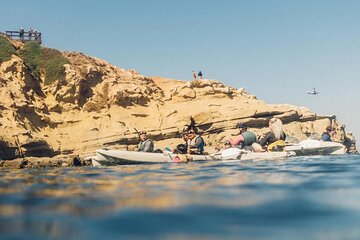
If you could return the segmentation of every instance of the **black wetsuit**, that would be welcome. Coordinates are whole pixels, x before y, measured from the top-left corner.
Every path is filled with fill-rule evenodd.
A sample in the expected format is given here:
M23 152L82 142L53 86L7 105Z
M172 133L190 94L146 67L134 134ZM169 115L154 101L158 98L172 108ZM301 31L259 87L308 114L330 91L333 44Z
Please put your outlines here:
M285 140L286 138L286 134L283 132L280 137L280 139L277 139L274 134L273 132L270 132L266 133L264 137L260 139L259 143L261 146L265 146L270 144L279 140Z

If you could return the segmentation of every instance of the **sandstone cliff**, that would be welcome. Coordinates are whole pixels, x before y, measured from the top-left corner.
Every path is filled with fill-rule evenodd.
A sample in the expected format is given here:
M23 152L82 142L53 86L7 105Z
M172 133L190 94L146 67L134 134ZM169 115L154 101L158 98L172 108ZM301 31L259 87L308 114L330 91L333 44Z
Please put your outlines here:
M146 130L155 141L156 147L174 146L181 142L180 131L184 124L189 123L189 116L193 116L198 124L210 150L220 144L224 137L236 133L235 124L241 121L248 124L257 135L267 131L268 120L275 115L284 122L287 135L292 136L300 140L315 132L321 133L330 122L329 116L320 116L305 108L285 104L277 105L267 104L248 93L243 88L237 89L223 84L219 81L213 80L186 81L144 76L133 70L126 70L112 65L102 60L79 53L55 51L10 40L0 36L4 45L4 39L12 45L7 56L0 58L0 159L12 159L22 155L31 156L51 156L59 154L75 154L86 155L93 154L96 149L105 146L120 148L133 149L138 140L134 129ZM336 122L338 141L344 141L346 136L340 123Z

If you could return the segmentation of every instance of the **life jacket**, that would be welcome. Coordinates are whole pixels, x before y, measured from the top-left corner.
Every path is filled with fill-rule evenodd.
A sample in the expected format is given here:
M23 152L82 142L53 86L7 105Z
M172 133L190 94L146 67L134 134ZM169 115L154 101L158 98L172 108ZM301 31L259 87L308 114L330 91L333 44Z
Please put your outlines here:
M196 139L195 137L195 142L197 138L200 138L202 140L200 145L199 146L199 150L200 154L203 154L205 145L205 142L203 138L199 135L197 135Z
M272 143L267 146L267 151L272 152L279 152L284 151L285 147L285 141L283 140L278 140Z
M247 131L240 134L242 135L244 139L244 143L243 146L250 146L254 143L255 143L257 139L256 135L252 132L251 131Z
M149 150L152 150L149 152L153 152L154 148L154 144L152 140L150 139L146 139L145 141L141 141L138 146L138 151L144 151L145 147L145 145L149 142L151 143L152 147L153 148Z
M192 152L195 154L203 154L205 145L205 141L204 140L200 135L196 135L196 136L192 141L196 142L199 137L201 139L201 143L195 151L195 149L191 149L191 153ZM188 145L189 147L191 144L191 140Z

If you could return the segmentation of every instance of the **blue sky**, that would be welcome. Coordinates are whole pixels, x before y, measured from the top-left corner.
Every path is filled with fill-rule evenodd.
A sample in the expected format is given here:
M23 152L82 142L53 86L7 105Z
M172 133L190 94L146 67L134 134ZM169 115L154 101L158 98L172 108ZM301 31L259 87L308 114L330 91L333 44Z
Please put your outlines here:
M133 68L145 75L190 80L192 70L202 70L205 78L216 79L235 87L245 87L248 91L269 103L287 103L308 107L313 111L320 114L333 114L360 138L359 90L360 86L360 1L350 0L297 0L171 0L129 0L75 1L34 0L30 1L8 0L0 10L0 31L15 30L22 26L26 29L32 27L43 33L44 45L63 50L81 52L104 59L113 64L123 68ZM320 95L314 96L307 95L307 91L314 87L320 91Z

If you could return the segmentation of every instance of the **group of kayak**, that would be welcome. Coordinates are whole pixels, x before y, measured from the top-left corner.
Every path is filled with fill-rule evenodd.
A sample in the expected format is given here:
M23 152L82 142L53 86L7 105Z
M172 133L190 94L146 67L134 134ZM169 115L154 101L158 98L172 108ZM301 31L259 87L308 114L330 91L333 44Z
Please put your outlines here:
M181 135L184 142L178 145L172 150L168 148L163 151L159 149L154 149L154 144L152 140L148 138L147 133L143 131L138 133L140 140L138 147L138 151L133 152L120 150L98 149L96 158L91 158L103 165L133 164L142 163L182 162L192 161L207 160L245 160L268 159L275 159L299 155L315 155L346 154L345 146L339 143L332 142L331 138L334 133L334 128L327 127L327 131L323 133L322 140L315 140L309 139L293 145L285 145L286 136L281 120L277 118L270 119L269 124L270 131L259 138L252 132L248 130L248 126L244 123L240 123L235 126L239 129L239 134L235 138L230 137L225 140L222 148L215 153L209 154L205 152L205 140L198 134L194 119L190 118L191 122L190 125L185 125Z

